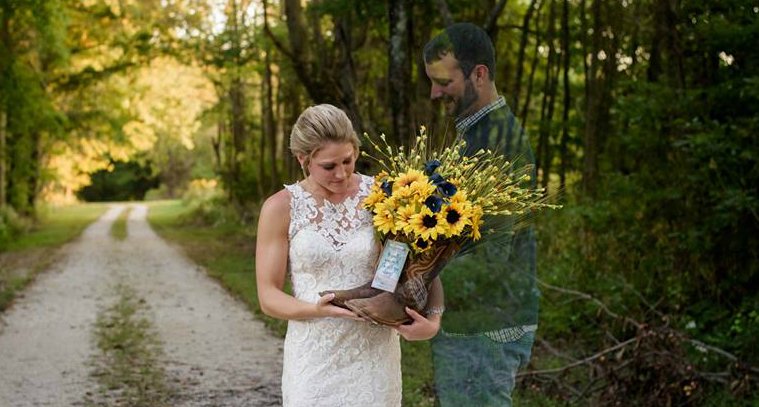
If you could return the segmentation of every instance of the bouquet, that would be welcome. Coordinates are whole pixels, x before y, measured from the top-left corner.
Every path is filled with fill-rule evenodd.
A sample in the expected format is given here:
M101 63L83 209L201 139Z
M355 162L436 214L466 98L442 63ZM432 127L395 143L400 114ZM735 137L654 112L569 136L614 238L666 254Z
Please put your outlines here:
M335 293L332 303L350 309L366 319L385 325L397 326L411 320L404 310L407 306L421 313L425 309L430 286L445 264L465 247L472 247L490 236L502 236L525 224L521 221L536 210L558 207L545 202L544 191L528 187L532 166L516 168L503 156L491 151L481 150L470 156L463 156L465 142L461 140L446 148L436 150L429 147L425 128L422 126L414 147L407 151L402 146L396 149L386 143L384 134L380 137L385 146L381 146L369 139L380 157L364 154L379 163L381 170L363 204L373 215L373 224L383 244L383 251L378 261L377 274L372 282L349 290L326 291L319 294Z

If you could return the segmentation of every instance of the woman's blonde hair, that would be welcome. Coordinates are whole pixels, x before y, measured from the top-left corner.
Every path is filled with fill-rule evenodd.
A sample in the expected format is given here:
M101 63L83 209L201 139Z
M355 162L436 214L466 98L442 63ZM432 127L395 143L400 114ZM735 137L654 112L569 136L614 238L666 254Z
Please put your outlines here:
M350 120L343 110L329 104L320 104L306 109L301 113L292 129L290 137L290 150L296 158L301 155L306 157L303 164L304 170L308 165L312 156L327 142L342 143L351 143L357 153L360 146L360 142L353 128Z

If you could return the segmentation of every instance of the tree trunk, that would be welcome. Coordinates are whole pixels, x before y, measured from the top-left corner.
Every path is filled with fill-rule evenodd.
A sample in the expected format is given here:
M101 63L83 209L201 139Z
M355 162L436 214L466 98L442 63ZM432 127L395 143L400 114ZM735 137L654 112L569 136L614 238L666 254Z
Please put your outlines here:
M273 86L271 64L271 48L267 41L265 48L264 75L264 97L262 102L263 114L263 133L262 138L267 140L269 160L270 165L269 169L270 181L268 187L265 191L267 195L275 189L280 182L278 167L277 152L277 141L276 126L274 114L274 109ZM262 172L261 176L262 180L264 176Z
M231 114L232 148L231 155L227 158L229 161L231 179L235 183L239 181L240 171L239 161L238 157L245 152L246 140L245 109L245 104L241 78L237 77L233 79L229 92L229 96L231 108Z
M388 4L389 30L388 61L388 82L392 124L392 134L388 137L394 145L406 144L411 134L408 114L410 105L408 91L410 87L410 76L411 66L409 56L409 20L406 0L391 0Z
M515 83L514 90L511 101L511 106L514 112L518 112L522 78L524 69L524 62L529 34L529 24L534 12L536 11L536 0L531 0L522 22L522 33L518 55L516 69Z
M301 102L301 96L299 92L300 87L293 81L282 82L283 91L285 95L284 100L284 108L285 114L283 120L283 144L289 144L289 136L295 123L303 108ZM303 176L302 171L297 161L288 150L285 150L285 159L288 176L288 180L293 181Z
M569 0L563 0L562 25L562 35L561 39L563 70L563 102L562 125L562 132L560 144L560 154L561 162L559 172L560 184L559 189L564 192L566 185L566 174L568 170L569 159L568 154L569 124L569 110L571 106L570 85L569 80L570 58L569 16Z
M339 87L336 92L341 107L343 107L352 121L354 128L358 134L362 134L366 131L374 133L372 126L364 122L356 101L355 89L356 77L356 73L355 64L353 60L353 40L351 32L352 23L351 19L340 18L335 23L335 46L340 57L340 64L339 69L332 70L332 75L337 75L334 81L338 83Z
M252 141L251 152L250 156L257 166L257 171L256 181L257 179L256 193L259 198L263 198L268 196L269 188L269 181L267 173L267 136L266 132L268 126L266 122L266 83L265 80L260 82L260 110L261 124L258 128L258 139Z
M0 208L4 208L7 202L6 189L6 177L7 169L6 164L7 156L6 151L7 129L7 112L4 110L5 106L0 105Z
M8 202L7 192L9 155L7 150L8 130L8 113L7 108L10 102L0 97L0 208L4 208ZM12 61L13 46L10 36L10 22L12 11L9 3L4 3L0 8L3 17L1 22L0 31L0 47L4 52L0 57L0 74L4 77L9 74Z
M525 102L522 108L522 112L520 119L523 128L526 128L529 111L530 102L534 80L534 76L537 70L539 62L538 56L539 54L539 47L541 42L540 31L540 11L543 3L540 3L535 20L535 48L532 61L531 71L529 76Z
M552 128L552 123L557 85L556 87L557 78L553 71L559 72L553 67L556 65L557 53L554 45L555 35L556 6L554 0L550 0L546 43L549 49L549 53L545 69L544 94L541 110L540 128L536 166L536 170L542 170L541 184L543 188L547 187L550 171L552 157L552 153L550 143Z
M499 0L497 4L493 8L490 12L483 27L483 28L487 33L490 37L494 45L496 44L498 35L498 27L497 22L498 18L502 12L506 5L507 0Z
M222 157L222 141L224 136L225 130L224 118L220 117L217 123L217 128L216 137L212 138L211 141L215 159L215 169L217 173L224 173L224 165Z
M593 34L591 40L591 55L586 78L586 86L588 95L585 120L585 131L583 145L583 188L586 194L591 197L595 196L598 180L599 132L600 127L601 89L603 85L601 81L602 70L598 68L602 62L599 57L602 47L602 41L601 0L594 0L592 5L593 19Z
M334 31L334 41L331 48L327 47L321 32L322 26L318 16L312 15L309 28L313 34L309 37L306 27L306 21L300 0L284 0L284 6L289 43L289 51L270 30L265 15L264 22L264 30L275 45L291 62L296 75L305 88L311 99L316 103L329 103L343 108L351 119L355 128L358 133L373 130L363 120L357 105L355 95L355 66L352 59L352 48L350 28L355 25L342 18L335 18ZM329 65L338 60L339 68ZM269 2L263 1L265 11Z

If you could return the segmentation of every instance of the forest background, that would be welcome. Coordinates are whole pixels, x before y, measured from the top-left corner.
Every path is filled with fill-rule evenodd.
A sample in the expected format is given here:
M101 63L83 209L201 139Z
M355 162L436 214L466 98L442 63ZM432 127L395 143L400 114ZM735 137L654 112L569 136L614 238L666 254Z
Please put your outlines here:
M439 107L431 103L420 50L428 39L451 22L468 21L485 27L497 47L496 85L529 133L537 159L539 183L558 196L565 209L539 216L539 286L543 293L540 328L531 366L519 375L519 392L539 405L756 405L759 373L759 203L759 4L749 0L422 0L418 1L280 0L0 0L0 249L30 228L43 207L87 201L183 198L194 213L188 217L208 228L237 224L254 240L257 210L264 197L301 175L286 147L290 129L301 110L315 103L332 103L347 111L359 133L386 134L393 144L408 144L422 123L439 139L451 130ZM431 382L419 390L431 398Z

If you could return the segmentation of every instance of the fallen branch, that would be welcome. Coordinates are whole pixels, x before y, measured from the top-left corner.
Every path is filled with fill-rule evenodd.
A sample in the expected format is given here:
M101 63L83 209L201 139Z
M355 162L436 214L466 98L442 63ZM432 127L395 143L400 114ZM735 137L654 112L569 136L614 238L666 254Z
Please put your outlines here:
M586 358L559 368L539 370L529 371L518 373L517 376L518 377L547 374L559 373L581 365L587 364L607 354L625 347L637 341L637 338L632 338L606 349L591 356Z
M628 317L623 317L612 311L600 300L586 293L570 289L560 287L549 284L539 279L535 280L542 286L549 289L566 294L570 294L575 296L592 302L608 315L616 319L621 319L632 324L639 329L643 328L645 325Z

